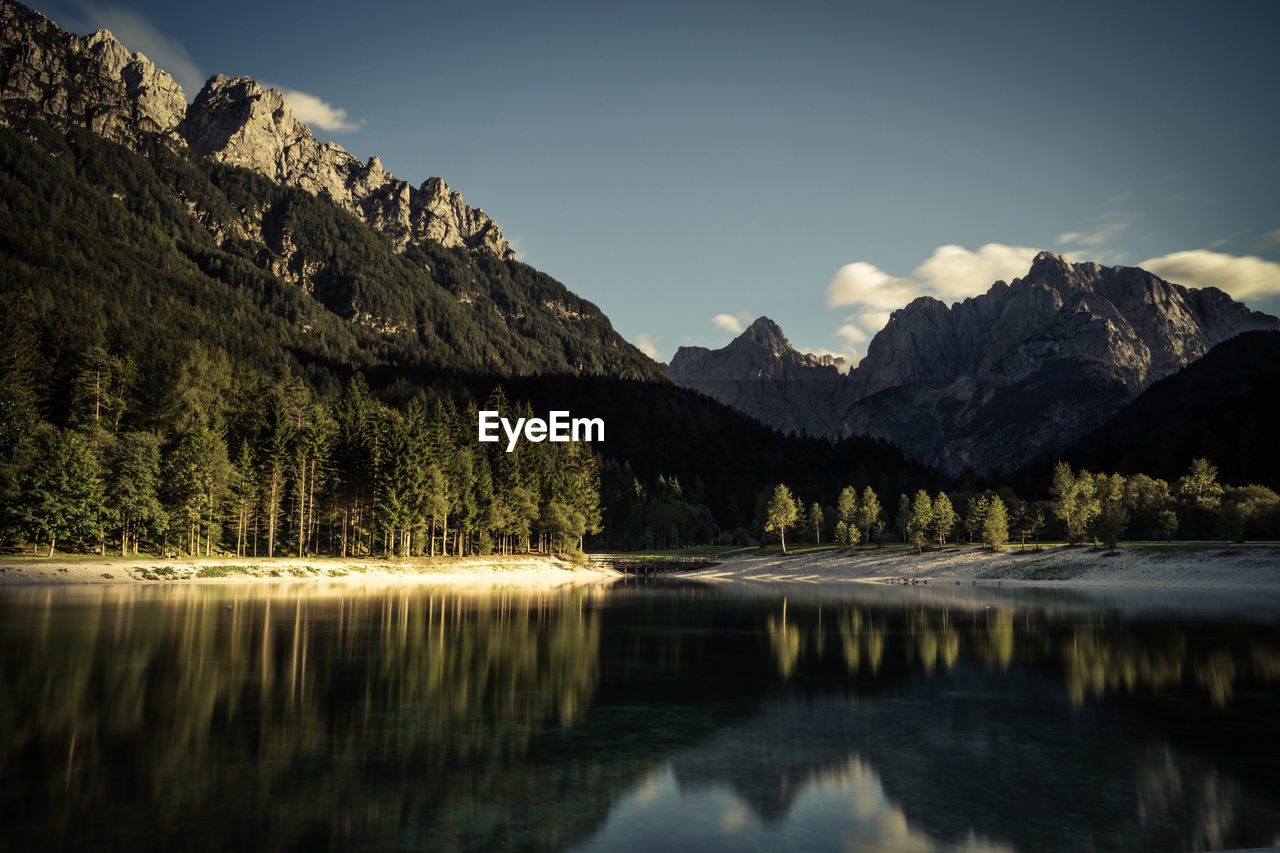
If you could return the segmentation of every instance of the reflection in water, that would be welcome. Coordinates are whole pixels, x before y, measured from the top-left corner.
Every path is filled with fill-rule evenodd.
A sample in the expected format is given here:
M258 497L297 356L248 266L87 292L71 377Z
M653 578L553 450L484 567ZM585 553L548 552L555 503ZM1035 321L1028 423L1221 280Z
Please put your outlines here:
M5 809L33 810L71 846L82 844L77 821L95 814L124 837L152 823L178 833L195 824L208 834L202 847L283 846L316 833L336 839L375 838L406 809L422 810L423 824L448 834L460 802L501 772L508 758L525 752L531 737L549 723L571 726L589 706L597 678L599 618L582 591L549 596L507 594L481 599L440 592L353 590L340 595L283 594L268 587L198 587L120 593L113 589L87 591L70 601L45 593L5 598L0 756ZM227 814L257 814L259 822L238 828L216 819ZM32 768L44 776L12 784Z
M1060 668L1072 703L1080 707L1089 696L1101 698L1109 694L1194 685L1219 708L1227 707L1240 677L1280 683L1280 647L1269 641L1251 641L1243 653L1225 646L1191 648L1181 630L1166 630L1155 636L1134 634L1125 624L1092 620L1082 624L1071 624L1057 645L1049 641L1064 632L1043 614L989 606L933 609L913 608L903 612L905 627L887 622L882 609L848 605L839 609L835 620L843 658L849 674L861 673L865 664L871 676L877 674L885 654L901 654L904 661L930 675L937 667L951 674L962 656L991 670L1007 671L1016 660L1025 665ZM820 659L825 636L817 620L821 619L821 610L806 613L793 605L789 622L785 599L779 615L767 617L767 633L779 672L789 678L809 653Z
M15 849L566 849L869 849L873 850L1216 849L1272 843L1280 830L1280 778L1268 757L1280 748L1273 708L1280 695L1280 628L1271 622L1209 620L969 595L868 596L817 600L734 597L694 586L476 595L438 589L232 585L0 591L0 822Z
M749 803L730 787L720 784L687 784L670 765L652 773L618 800L605 826L586 843L573 849L580 851L647 851L656 849L714 851L825 849L895 853L934 853L939 850L972 853L1012 853L1014 847L971 836L952 842L939 842L911 825L903 811L887 795L876 771L855 755L832 767L813 771L796 782L788 811L776 821L762 821Z
M784 678L789 677L800 654L800 645L801 641L798 629L793 625L788 625L786 618L786 601L784 598L782 606L782 612L780 617L769 616L767 622L767 629L777 662L779 671Z

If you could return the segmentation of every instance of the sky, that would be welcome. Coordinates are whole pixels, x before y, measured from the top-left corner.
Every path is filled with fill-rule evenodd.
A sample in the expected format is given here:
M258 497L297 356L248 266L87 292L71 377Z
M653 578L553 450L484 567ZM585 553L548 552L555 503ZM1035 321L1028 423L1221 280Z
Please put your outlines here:
M626 338L664 362L682 345L723 346L758 315L775 319L800 350L859 358L892 310L923 294L954 302L1025 273L1041 248L1108 265L1140 266L1190 287L1217 286L1254 308L1280 314L1280 6L1273 2L1176 2L762 3L450 2L62 2L31 4L66 29L83 35L103 27L174 75L192 100L209 75L248 76L284 92L297 117L362 160L376 153L387 170L415 185L437 175L496 221L521 258L599 306Z

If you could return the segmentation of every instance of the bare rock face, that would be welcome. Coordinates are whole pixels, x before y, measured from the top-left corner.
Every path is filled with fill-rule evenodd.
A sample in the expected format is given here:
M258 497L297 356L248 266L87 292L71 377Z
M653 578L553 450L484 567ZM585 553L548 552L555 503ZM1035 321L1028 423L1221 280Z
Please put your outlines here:
M668 367L668 374L679 384L706 394L785 432L828 434L836 430L831 415L838 411L839 395L845 385L841 371L843 360L801 353L790 344L780 327L767 317L760 317L736 339L722 349L713 351L702 347L680 347Z
M1136 268L1105 268L1095 263L1072 264L1056 254L1044 252L1037 256L1027 276L1011 283L996 282L987 293L948 307L937 300L924 297L893 313L887 327L873 339L857 372L860 379L889 387L911 381L933 382L967 377L1010 382L1027 377L1049 359L1079 357L1100 359L1119 368L1130 388L1141 388L1185 365L1225 338L1276 321L1250 310L1216 289L1189 290Z
M390 237L399 252L427 240L512 261L517 257L495 223L479 209L470 207L439 178L430 178L416 189L383 169L376 156L363 163L336 144L318 142L309 128L297 121L281 92L263 88L251 78L216 76L209 80L189 108L180 85L140 53L130 53L105 29L83 38L67 33L39 14L11 0L0 0L0 122L12 111L27 111L59 126L81 125L111 140L134 146L144 135L160 134L179 148L188 146L196 155L255 171L278 183L299 188L334 203ZM246 221L244 228L251 234L254 223Z
M249 168L281 184L298 187L337 205L390 236L399 251L428 239L449 247L488 252L508 261L516 257L496 224L480 210L470 207L439 178L430 178L416 189L384 170L376 156L363 163L334 143L319 143L307 127L298 122L281 91L264 88L247 76L233 79L218 75L210 79L194 101L179 131L195 153L218 162Z
M1100 426L1152 383L1177 371L1223 340L1249 330L1280 328L1280 320L1249 309L1215 288L1195 290L1164 281L1142 269L1071 263L1054 253L1041 252L1026 276L1010 283L996 282L987 293L948 307L935 299L919 299L892 314L889 324L870 342L867 355L851 377L850 401L840 420L840 434L864 433L895 440L915 456L955 473L1019 467L1040 455L1060 453L1076 439Z
M1183 368L1221 341L1254 329L1280 329L1280 319L1251 310L1216 288L1190 289L1165 281L1141 269L1071 262L1043 251L1024 278L994 283L987 293L950 305L924 296L892 313L889 324L870 342L866 358L847 376L824 376L796 353L758 345L750 330L723 350L681 349L668 371L682 385L697 388L776 427L832 436L863 434L892 440L913 456L955 474L1019 467L1040 455L1056 454L1109 419L1149 385Z
M178 82L140 53L130 53L105 29L83 38L65 32L43 16L9 0L0 0L0 98L6 109L24 108L58 125L80 125L114 141L127 143L142 134L172 135L187 110L186 98Z
M81 42L87 53L95 58L107 71L111 78L120 80L124 85L126 95L136 102L138 113L154 123L156 130L171 134L185 115L187 107L186 97L180 85L165 71L156 66L142 54L137 52L130 54L108 30L100 30Z

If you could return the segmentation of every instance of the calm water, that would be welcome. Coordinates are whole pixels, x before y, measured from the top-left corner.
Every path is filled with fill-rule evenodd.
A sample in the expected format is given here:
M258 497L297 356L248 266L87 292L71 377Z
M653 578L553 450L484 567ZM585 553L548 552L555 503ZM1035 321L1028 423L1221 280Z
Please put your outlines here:
M0 590L0 846L6 849L555 850L1196 850L1280 844L1280 607L1267 599L966 588L868 588L827 594L638 583L603 591L473 594L433 590L243 586Z

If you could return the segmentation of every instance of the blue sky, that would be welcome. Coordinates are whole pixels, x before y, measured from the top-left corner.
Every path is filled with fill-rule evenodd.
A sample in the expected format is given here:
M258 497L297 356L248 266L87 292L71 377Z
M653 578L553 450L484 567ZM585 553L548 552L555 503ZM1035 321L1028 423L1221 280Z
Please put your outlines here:
M361 159L377 153L386 169L415 184L437 174L497 221L522 258L601 306L622 334L666 361L680 344L722 345L756 315L772 316L800 349L860 356L891 310L926 292L952 302L1024 272L1038 248L1109 264L1139 264L1190 286L1216 284L1257 309L1280 310L1280 3L1194 3L649 3L169 3L116 1L108 3L36 2L33 6L77 34L103 27L174 74L192 99L204 77L248 75L286 91L296 114Z

